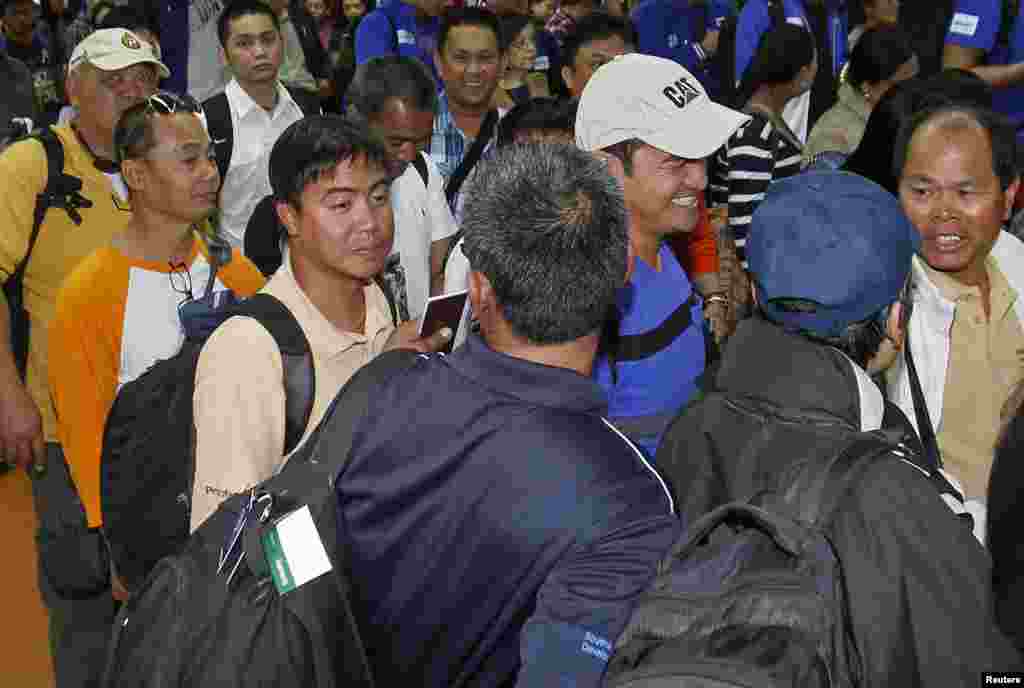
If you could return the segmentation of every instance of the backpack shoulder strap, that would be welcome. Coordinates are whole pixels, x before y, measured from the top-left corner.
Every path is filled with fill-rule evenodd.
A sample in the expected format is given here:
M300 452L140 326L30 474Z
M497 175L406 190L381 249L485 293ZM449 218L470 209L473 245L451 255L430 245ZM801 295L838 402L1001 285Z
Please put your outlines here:
M23 275L37 241L47 210L51 208L62 208L76 225L80 225L83 220L77 209L91 207L93 203L80 195L82 185L81 180L64 172L64 153L63 144L51 128L47 126L32 134L30 138L36 139L43 146L47 162L47 180L43 191L37 196L33 214L33 226L29 237L26 254L16 267L11 277Z
M358 370L342 387L323 416L325 420L330 419L330 433L323 432L327 422L321 422L307 441L312 450L307 459L324 464L335 463L334 469L340 469L346 461L352 444L352 439L361 419L366 415L373 393L390 380L410 369L417 360L426 356L409 349L394 349L382 353ZM333 479L340 477L339 470L333 470ZM289 470L290 461L281 472Z
M793 515L806 524L822 527L827 526L846 495L867 468L880 458L895 453L899 448L899 438L895 432L880 430L872 432L855 433L851 439L841 443L839 451L824 462L815 456L802 463L792 478L780 480L780 485L784 486L781 496L782 502L789 507Z
M441 273L444 274L447 268L448 263L454 251L459 244L463 236L463 230L460 226L451 237L443 259Z
M423 183L425 188L429 188L429 173L427 164L422 153L417 153L412 162L413 166L419 175Z
M677 338L690 327L693 321L692 316L692 308L697 302L697 291L693 289L690 296L654 329L635 335L617 335L614 350L614 357L617 362L635 361L649 357L669 346Z
M459 164L446 185L445 192L449 206L453 205L454 200L457 196L463 183L481 157L485 147L491 138L495 127L499 118L497 110L491 109L486 115L477 136Z
M229 105L226 94L222 91L203 102L203 109L206 116L208 132L215 147L218 169L220 173L220 183L223 184L230 166L233 150L233 125Z
M284 455L290 454L298 444L304 433L312 411L315 395L315 373L312 356L308 341L299 324L291 312L281 301L269 294L257 293L237 306L235 314L254 318L271 334L281 353L284 373L285 401L285 438Z

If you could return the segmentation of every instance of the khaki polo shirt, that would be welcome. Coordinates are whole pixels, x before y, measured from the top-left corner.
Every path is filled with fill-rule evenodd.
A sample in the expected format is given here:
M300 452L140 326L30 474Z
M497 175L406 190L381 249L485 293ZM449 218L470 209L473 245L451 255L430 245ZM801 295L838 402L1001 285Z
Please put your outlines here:
M194 400L196 435L196 471L193 491L191 528L196 529L227 496L243 491L275 474L284 462L285 397L281 356L272 337L255 319L235 317L217 329L204 346L198 362ZM295 279L288 256L263 290L281 300L297 319L311 346L316 379L314 406L300 446L319 423L338 391L358 369L380 353L394 329L387 300L375 283L366 287L366 324L364 334L337 330L306 296Z
M999 433L1001 409L1015 385L1021 378L1021 353L1024 348L1024 332L1014 309L1017 295L990 257L986 263L990 285L990 317L986 319L979 288L963 285L948 275L924 265L929 277L945 298L955 303L956 308L950 334L950 349L944 390L942 416L937 438L946 468L961 480L968 499L986 499L995 442Z

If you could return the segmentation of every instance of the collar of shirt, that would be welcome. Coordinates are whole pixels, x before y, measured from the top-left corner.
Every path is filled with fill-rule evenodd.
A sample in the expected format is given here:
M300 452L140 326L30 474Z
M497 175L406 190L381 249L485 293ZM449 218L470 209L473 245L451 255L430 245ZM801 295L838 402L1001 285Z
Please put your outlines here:
M513 397L530 404L584 413L592 413L604 416L607 412L607 399L603 390L594 380L567 369L544 365L498 352L490 348L479 335L470 335L462 346L446 359L455 370L498 394Z
M467 148L467 138L457 125L450 112L446 94L443 90L439 96L437 113L435 117L430 150L430 154L440 169L443 176L448 179L454 172L462 158Z
M998 268L994 259L990 255L986 260L985 265L989 280L990 316L990 322L999 321L1010 312L1016 301L1017 295L1003 274ZM964 285L945 273L934 269L922 260L920 263L927 277L943 297L954 304L981 298L980 287Z
M366 302L366 311L364 333L342 331L332 324L310 300L297 281L293 273L289 250L286 245L283 250L283 261L281 267L268 282L267 289L274 296L282 300L300 323L309 341L311 349L328 360L344 353L355 345L371 343L384 331L393 327L386 298L377 285L371 282L364 290Z
M276 82L278 98L273 111L265 111L240 85L234 77L225 87L225 94L228 100L230 109L240 121L254 111L264 112L272 121L286 111L292 108L302 117L301 110L292 98L290 94L280 81Z

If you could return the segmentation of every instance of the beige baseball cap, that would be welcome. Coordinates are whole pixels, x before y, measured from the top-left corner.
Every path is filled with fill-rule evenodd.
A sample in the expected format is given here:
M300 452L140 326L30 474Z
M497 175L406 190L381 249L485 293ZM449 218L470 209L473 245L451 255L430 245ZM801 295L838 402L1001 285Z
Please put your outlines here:
M111 71L125 68L139 63L150 63L156 67L161 78L167 78L170 73L168 68L162 63L151 45L128 30L117 28L97 30L90 34L76 46L68 63L69 72L86 61L105 71Z
M617 57L600 67L589 80L580 97L575 126L576 145L585 150L594 151L631 139L638 139L651 146L681 158L702 159L711 155L727 141L737 129L750 119L747 115L713 102L700 83L691 73L674 61L654 56L633 53Z

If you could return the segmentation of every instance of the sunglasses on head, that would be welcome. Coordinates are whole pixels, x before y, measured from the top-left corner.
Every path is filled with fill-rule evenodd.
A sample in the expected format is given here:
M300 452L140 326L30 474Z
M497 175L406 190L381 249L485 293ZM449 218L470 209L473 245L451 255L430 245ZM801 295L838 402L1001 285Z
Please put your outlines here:
M198 101L189 94L179 94L167 91L159 91L146 98L148 112L167 115L183 112L197 114L201 113L202 109Z

